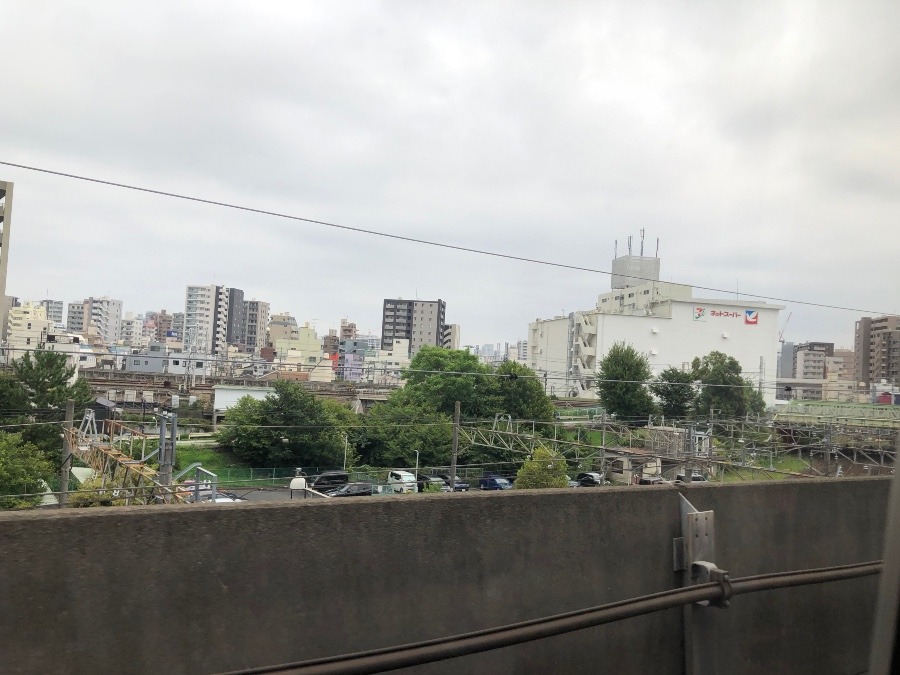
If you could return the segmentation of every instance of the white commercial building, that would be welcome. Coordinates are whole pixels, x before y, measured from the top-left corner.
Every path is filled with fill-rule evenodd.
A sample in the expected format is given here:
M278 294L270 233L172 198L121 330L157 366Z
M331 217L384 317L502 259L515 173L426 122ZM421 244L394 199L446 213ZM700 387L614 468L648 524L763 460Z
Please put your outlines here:
M778 315L783 307L760 302L748 302L723 298L705 299L694 298L691 288L683 285L653 281L640 285L622 288L600 295L595 308L549 319L539 319L529 325L528 365L546 380L547 391L564 397L595 398L597 369L609 349L617 342L627 343L646 356L655 375L669 367L688 370L693 359L717 350L733 357L740 363L744 377L757 384L762 383L762 392L767 404L774 404L775 394Z

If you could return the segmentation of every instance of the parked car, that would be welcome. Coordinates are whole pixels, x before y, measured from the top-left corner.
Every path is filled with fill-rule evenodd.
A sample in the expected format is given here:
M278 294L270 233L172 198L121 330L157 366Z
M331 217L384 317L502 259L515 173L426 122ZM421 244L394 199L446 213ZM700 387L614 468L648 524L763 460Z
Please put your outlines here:
M369 496L373 494L374 488L373 484L369 482L351 482L337 488L335 488L326 493L329 497L346 497Z
M706 482L706 477L700 473L694 471L690 478L690 482ZM685 474L681 473L676 475L675 480L676 483L680 483L689 482L685 480Z
M649 476L647 477L640 477L638 481L638 485L659 485L664 484L667 482L658 476Z
M501 476L495 476L490 475L482 477L479 481L479 488L482 490L507 490L512 488L512 483L507 479Z
M307 486L312 489L323 493L345 485L350 482L350 476L348 472L337 470L325 471L318 475L313 477L307 482Z
M580 487L592 487L605 485L606 481L603 475L598 472L584 472L577 474L576 479Z
M416 477L409 471L393 469L388 472L388 483L394 493L414 493L418 491Z
M468 483L463 481L457 476L454 482L454 491L467 491L470 489L470 485ZM449 486L451 477L450 474L438 474L437 477L443 479Z
M450 492L451 490L449 484L443 479L437 476L429 475L419 475L417 482L418 492L425 492L428 485L434 485L438 486L441 492Z

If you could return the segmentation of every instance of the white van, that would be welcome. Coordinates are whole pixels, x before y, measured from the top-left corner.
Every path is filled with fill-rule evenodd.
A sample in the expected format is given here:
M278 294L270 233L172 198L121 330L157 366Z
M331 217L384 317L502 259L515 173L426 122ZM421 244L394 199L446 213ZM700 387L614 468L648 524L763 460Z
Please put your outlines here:
M418 488L416 479L413 473L402 470L390 470L388 473L388 484L394 493L414 493L418 492Z

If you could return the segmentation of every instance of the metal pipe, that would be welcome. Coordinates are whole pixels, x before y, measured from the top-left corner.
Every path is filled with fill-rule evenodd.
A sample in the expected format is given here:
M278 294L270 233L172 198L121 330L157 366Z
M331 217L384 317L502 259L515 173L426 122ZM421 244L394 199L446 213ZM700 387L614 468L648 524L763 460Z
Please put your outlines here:
M724 584L710 583L675 589L558 615L432 640L344 655L236 671L230 675L244 675L290 671L307 675L332 675L356 673L374 673L443 660L541 639L705 600L727 599L731 595L829 582L866 576L881 573L882 561L752 576L731 580L729 591Z

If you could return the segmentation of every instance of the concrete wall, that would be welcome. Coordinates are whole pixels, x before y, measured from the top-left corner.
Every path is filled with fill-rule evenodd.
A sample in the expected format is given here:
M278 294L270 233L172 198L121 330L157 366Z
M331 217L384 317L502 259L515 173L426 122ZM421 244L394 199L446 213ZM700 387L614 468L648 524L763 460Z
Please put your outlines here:
M428 639L582 608L675 587L680 577L672 569L672 539L679 535L679 491L672 487L617 487L611 488L369 498L271 504L197 505L0 514L0 660L6 672L214 672L310 658ZM720 564L735 576L880 558L888 484L886 478L685 487L683 491L699 509L715 508ZM716 645L731 672L862 672L877 581L869 579L801 589L768 592L734 599L730 610L715 610L726 634ZM422 667L416 672L584 672L588 671L678 673L683 669L683 612L675 609L550 639Z

